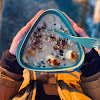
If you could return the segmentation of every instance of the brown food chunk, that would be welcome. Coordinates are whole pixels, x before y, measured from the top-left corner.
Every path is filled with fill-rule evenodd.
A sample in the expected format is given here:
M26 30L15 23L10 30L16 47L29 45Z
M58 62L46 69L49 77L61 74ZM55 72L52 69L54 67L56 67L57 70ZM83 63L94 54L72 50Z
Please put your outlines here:
M30 57L34 57L35 53L36 52L28 48L26 50L28 54Z
M32 49L35 50L36 50L36 46L32 46Z
M52 40L56 40L56 38L52 35L50 35L50 39Z
M55 65L53 66L58 66L60 63L58 59L54 59L53 61L52 59L52 63Z
M54 45L56 46L53 46L54 50L58 50L60 47L58 45Z
M62 61L65 61L65 58L61 58Z
M61 49L65 49L67 46L68 39L61 39L60 44Z

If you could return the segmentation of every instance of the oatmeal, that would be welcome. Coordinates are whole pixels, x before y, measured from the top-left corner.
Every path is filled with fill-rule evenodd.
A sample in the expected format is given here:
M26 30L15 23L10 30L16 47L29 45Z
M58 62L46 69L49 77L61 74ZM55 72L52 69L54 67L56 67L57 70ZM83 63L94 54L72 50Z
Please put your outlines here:
M40 68L47 67L65 67L74 65L78 60L80 55L79 50L76 43L73 41L68 39L62 38L62 37L59 33L52 31L45 30L48 28L50 29L55 28L56 30L60 30L66 34L72 35L71 34L68 29L58 16L53 14L48 14L44 16L37 25L32 33L29 38L24 50L23 55L23 61L31 66L36 67L42 67Z

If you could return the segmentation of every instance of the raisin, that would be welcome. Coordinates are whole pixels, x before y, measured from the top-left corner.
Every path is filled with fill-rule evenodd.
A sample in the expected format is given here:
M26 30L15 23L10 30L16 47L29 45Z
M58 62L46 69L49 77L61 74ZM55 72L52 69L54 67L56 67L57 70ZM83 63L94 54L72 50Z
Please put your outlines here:
M60 53L60 56L63 56L63 53Z
M63 53L63 50L61 49L58 51L61 53Z
M45 64L44 61L41 61L42 64Z
M67 63L64 63L64 67L66 64Z
M47 62L50 64L51 62L51 58L50 60L49 58Z
M65 44L65 39L62 39L61 44L62 45L64 46Z

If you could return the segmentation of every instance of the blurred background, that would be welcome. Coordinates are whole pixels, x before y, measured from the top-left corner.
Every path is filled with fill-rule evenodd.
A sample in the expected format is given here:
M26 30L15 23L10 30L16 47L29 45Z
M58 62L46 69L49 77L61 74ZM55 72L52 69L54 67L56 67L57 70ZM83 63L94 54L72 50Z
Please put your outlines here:
M30 21L30 19L34 17L37 12L42 9L44 10L52 8L57 9L58 9L64 12L72 19L82 28L84 29L87 34L91 37L96 38L100 38L100 0L0 0L0 56L5 49L9 49L9 48L11 44L12 40L19 30L24 26L25 26L28 21Z

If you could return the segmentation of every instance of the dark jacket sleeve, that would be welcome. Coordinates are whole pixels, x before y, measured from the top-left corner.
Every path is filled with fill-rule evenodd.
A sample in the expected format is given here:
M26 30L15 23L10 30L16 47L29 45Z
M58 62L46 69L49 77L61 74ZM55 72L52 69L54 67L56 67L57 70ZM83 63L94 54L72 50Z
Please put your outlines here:
M82 67L81 70L82 74L80 78L81 79L81 83L80 84L83 91L83 92L93 100L100 100L100 57L98 53L98 52L93 49L92 50L90 53L86 54L85 63Z
M86 54L85 60L84 64L80 70L81 70L82 74L82 76L87 77L91 76L99 72L100 72L100 57L98 53L95 49L92 49L90 53Z
M8 50L7 50L3 52L0 62L0 100L10 100L15 96L18 91L20 87L22 82L23 82L23 78L22 76L23 72L23 68L21 68L17 62L16 57L11 54L10 54Z

